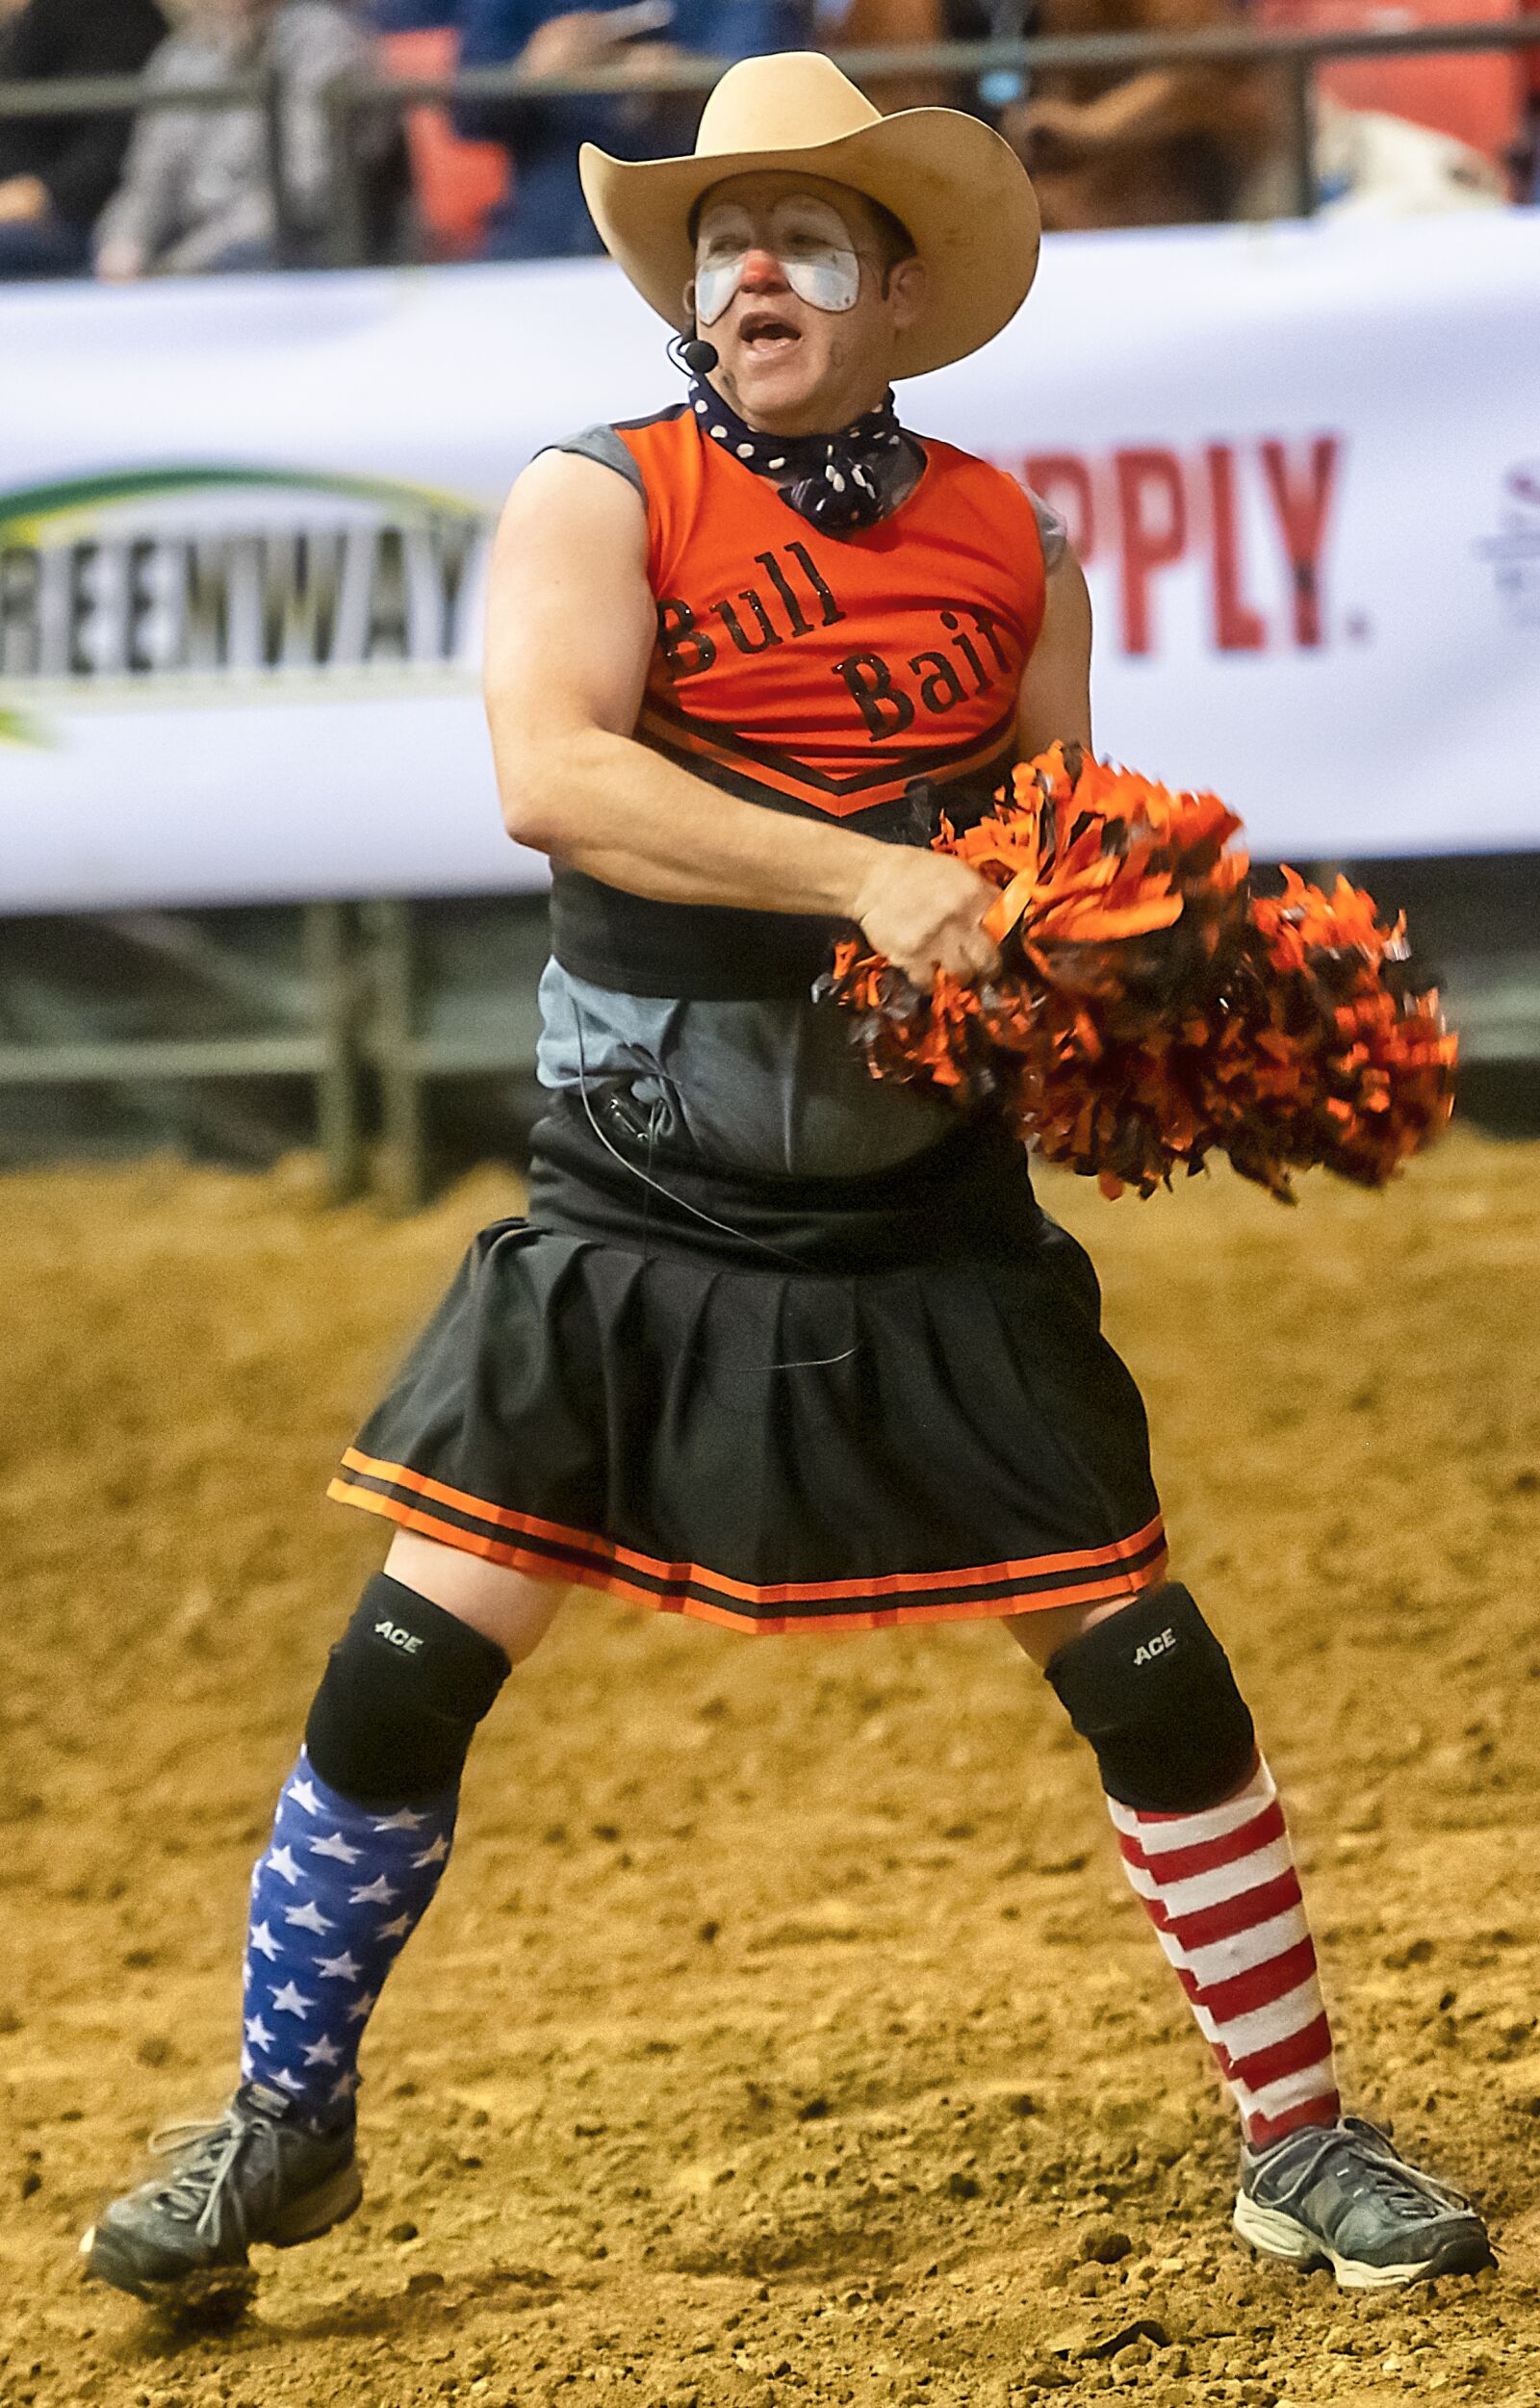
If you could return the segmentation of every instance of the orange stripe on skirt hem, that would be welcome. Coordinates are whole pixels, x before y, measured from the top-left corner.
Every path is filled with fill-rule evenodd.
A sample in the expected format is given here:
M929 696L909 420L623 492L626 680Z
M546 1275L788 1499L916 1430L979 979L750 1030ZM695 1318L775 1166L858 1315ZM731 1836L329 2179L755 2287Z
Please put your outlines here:
M403 1466L369 1457L350 1446L343 1454L344 1467L498 1526L562 1544L600 1549L620 1568L638 1571L667 1582L695 1581L748 1602L798 1602L879 1595L895 1590L984 1585L1017 1576L1037 1578L1053 1572L1108 1567L1109 1574L1144 1550L1163 1532L1160 1514L1130 1537L1100 1547L924 1575L888 1575L818 1583L781 1583L758 1587L694 1564L669 1563L587 1532L495 1504ZM1147 1584L1147 1572L1134 1585Z
M509 1568L549 1586L588 1588L655 1611L679 1614L757 1636L874 1629L941 1621L1004 1618L1076 1602L1092 1603L1160 1584L1168 1563L1166 1550L1139 1571L1120 1569L1098 1580L988 1600L844 1608L825 1615L756 1615L683 1595L680 1590L659 1595L629 1578L618 1563L607 1569L576 1570L556 1565L536 1550L465 1530L404 1499L356 1486L339 1476L330 1481L326 1494L332 1500L365 1510L438 1542ZM545 1525L572 1541L609 1554L612 1542L556 1525ZM727 1586L723 1576L694 1566L667 1567L679 1582L694 1578ZM919 1575L935 1584L990 1577L989 1569L971 1568L953 1575ZM876 1581L863 1590L860 1582L839 1583L854 1594L873 1595L882 1584ZM886 1575L889 1585L902 1585L900 1575ZM1044 1569L1064 1559L1045 1558Z

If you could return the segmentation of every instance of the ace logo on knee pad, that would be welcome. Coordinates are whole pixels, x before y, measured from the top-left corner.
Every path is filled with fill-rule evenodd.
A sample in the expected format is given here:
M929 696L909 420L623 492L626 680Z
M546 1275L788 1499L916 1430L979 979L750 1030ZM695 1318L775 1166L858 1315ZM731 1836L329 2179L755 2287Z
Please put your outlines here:
M1076 1729L1096 1752L1104 1786L1113 1800L1141 1813L1179 1813L1204 1810L1227 1799L1255 1767L1254 1729L1219 1641L1209 1628L1191 1595L1180 1583L1167 1583L1083 1632L1049 1661L1048 1677Z
M448 1814L475 1729L489 1709L509 1671L508 1657L497 1644L385 1573L372 1575L352 1618L332 1651L306 1725L306 1754L319 1778L344 1797L381 1814L431 1805Z
M374 1634L382 1637L391 1645L403 1652L410 1653L418 1652L424 1644L422 1637L411 1632L387 1619L383 1619L373 1624Z
M1176 1644L1176 1635L1172 1627L1166 1629L1140 1645L1133 1659L1136 1667L1149 1663L1168 1652Z

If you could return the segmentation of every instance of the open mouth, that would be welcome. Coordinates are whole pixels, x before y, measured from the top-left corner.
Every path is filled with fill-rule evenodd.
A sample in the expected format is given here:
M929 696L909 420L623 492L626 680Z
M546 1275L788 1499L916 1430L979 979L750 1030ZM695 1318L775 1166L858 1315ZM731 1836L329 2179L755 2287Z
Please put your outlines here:
M745 313L739 328L739 339L749 355L762 361L788 351L800 341L800 330L787 320L770 310L757 309Z

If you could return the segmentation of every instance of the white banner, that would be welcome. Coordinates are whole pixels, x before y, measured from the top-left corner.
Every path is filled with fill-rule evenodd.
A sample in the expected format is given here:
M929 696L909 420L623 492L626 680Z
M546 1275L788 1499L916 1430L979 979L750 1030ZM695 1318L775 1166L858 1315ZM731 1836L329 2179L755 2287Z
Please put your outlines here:
M520 887L545 872L502 835L476 687L488 537L505 488L539 445L595 421L645 414L678 394L659 325L606 263L223 280L112 291L71 286L0 294L0 910L35 910ZM1413 221L1054 239L1018 321L982 356L903 389L905 420L1024 474L1070 518L1096 602L1098 746L1168 782L1214 786L1243 814L1258 856L1297 859L1540 846L1540 213L1491 213Z

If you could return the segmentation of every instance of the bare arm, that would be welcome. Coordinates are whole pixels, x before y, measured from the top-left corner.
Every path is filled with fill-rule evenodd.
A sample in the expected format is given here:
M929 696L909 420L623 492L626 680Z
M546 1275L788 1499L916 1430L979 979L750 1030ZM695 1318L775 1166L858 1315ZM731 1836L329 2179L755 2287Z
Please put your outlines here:
M1152 69L1128 77L1087 101L1048 92L1026 103L1014 116L1009 131L1032 165L1036 151L1048 141L1068 151L1096 152L1120 143L1152 143L1200 133L1235 144L1242 158L1264 156L1280 139L1280 107L1275 81L1262 74L1200 67Z
M1049 576L1042 627L1022 679L1018 706L1018 741L1022 758L1031 758L1057 741L1073 742L1091 749L1090 680L1092 628L1091 610L1084 573L1072 550L1066 550Z
M1089 100L1078 101L1050 93L1027 104L1021 115L1028 134L1060 136L1067 142L1088 147L1137 138L1147 140L1188 130L1193 113L1187 87L1193 82L1172 69L1157 68L1130 76Z
M505 824L512 837L621 889L659 900L827 915L860 923L873 946L924 983L937 963L965 978L993 968L996 955L981 925L994 890L962 863L753 805L710 785L636 743L633 733L655 635L654 606L646 576L646 522L641 500L623 477L581 456L547 452L520 476L503 516L492 566L486 653L486 700Z

